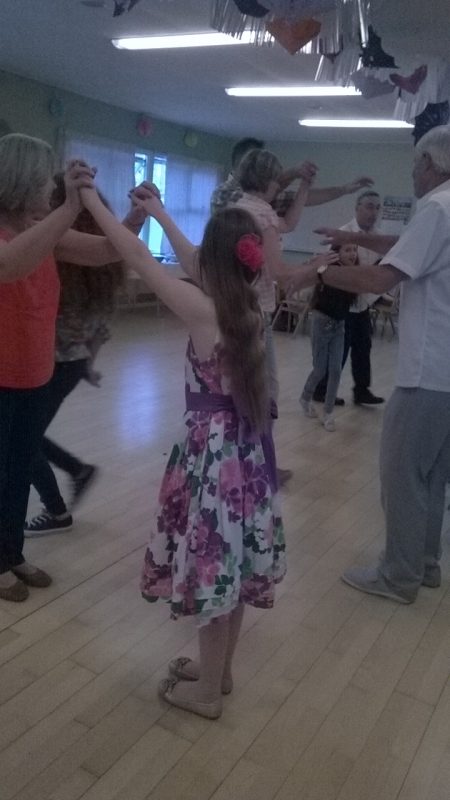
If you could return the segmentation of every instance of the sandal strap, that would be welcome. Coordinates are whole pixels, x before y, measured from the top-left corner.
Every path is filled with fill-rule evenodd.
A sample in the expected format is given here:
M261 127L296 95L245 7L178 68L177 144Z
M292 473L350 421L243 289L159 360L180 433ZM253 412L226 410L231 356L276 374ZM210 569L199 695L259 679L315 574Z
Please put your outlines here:
M179 669L183 669L190 663L192 663L192 659L188 657L178 657L171 662L175 668Z

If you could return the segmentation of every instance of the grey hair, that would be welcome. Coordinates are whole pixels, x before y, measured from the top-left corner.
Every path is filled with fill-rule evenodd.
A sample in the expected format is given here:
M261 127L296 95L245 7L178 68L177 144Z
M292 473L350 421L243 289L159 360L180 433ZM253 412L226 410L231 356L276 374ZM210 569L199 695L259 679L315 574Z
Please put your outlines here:
M278 180L282 172L282 168L281 164L276 156L268 150L254 149L247 153L239 164L236 177L245 192L264 192L268 189L269 185L272 180Z
M39 139L20 134L9 134L0 138L0 212L17 215L21 215L35 206L40 194L44 190L52 176L54 169L54 157L52 149L49 144Z
M362 200L368 197L375 197L380 198L380 196L378 192L371 190L367 190L360 194L357 198L356 205L359 205Z
M415 148L415 152L419 156L426 154L430 157L436 171L441 174L450 175L450 125L442 125L434 128L429 131L420 139Z

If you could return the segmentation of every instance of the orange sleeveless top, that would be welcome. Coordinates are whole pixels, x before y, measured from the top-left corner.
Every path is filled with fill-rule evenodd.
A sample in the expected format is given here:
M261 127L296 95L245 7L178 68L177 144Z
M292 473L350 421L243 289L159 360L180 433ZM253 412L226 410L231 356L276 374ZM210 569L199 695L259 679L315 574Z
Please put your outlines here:
M24 278L10 283L0 283L0 388L30 389L40 387L50 380L54 369L55 349L55 324L59 302L59 279L56 264L53 256L48 256L31 274ZM7 241L12 238L10 234L0 230L0 240Z

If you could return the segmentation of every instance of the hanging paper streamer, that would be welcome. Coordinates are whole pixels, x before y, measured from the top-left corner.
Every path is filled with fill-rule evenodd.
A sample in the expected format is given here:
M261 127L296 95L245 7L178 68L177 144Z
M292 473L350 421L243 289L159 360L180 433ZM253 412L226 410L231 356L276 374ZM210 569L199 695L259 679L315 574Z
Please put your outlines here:
M270 41L266 31L265 19L268 15L268 10L262 8L260 3L241 0L239 0L239 4L244 8L249 8L248 13L243 13L238 6L238 0L213 0L211 10L211 26L218 31L228 34L238 39L242 37L244 31L249 31L253 34L254 42L260 44ZM264 14L260 13L262 9Z
M372 71L365 69L359 69L351 75L351 80L356 89L360 91L362 96L366 99L370 99L387 94L393 93L395 91L395 87L391 81L375 76Z
M309 18L335 9L339 5L339 0L261 0L262 5L271 11L276 17L292 21Z
M270 25L274 19L284 19L291 23L303 19L314 19L321 25L320 33L300 50L305 54L335 55L349 44L356 44L366 41L368 34L368 24L370 5L370 0L256 0L212 0L212 10L211 25L215 29L233 36L240 38L245 30L253 33L255 43L260 44L268 41L266 26ZM267 7L268 13L262 16L261 7Z

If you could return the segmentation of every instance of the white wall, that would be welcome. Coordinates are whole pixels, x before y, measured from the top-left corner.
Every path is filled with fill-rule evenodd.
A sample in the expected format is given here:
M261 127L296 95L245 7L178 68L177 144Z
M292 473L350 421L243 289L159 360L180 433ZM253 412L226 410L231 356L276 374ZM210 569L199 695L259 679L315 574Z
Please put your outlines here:
M306 159L313 161L318 165L319 169L316 185L321 186L342 184L362 175L369 175L375 180L374 188L382 195L413 195L411 173L413 158L413 145L411 136L411 144L394 144L320 143L268 142L267 147L277 154L284 166L291 166ZM284 249L300 252L312 252L320 239L310 232L319 225L338 227L351 219L354 211L355 195L349 195L325 205L305 209L300 224L295 232L284 238Z

